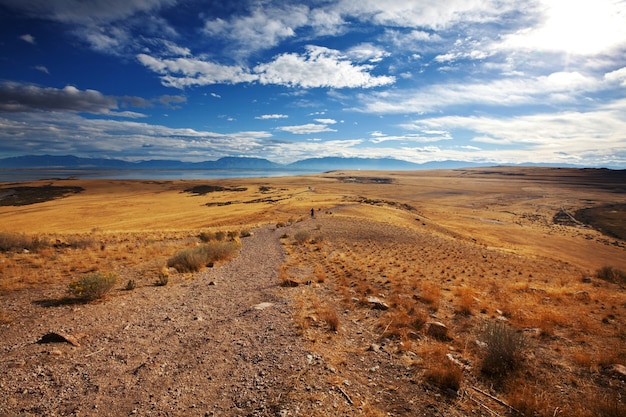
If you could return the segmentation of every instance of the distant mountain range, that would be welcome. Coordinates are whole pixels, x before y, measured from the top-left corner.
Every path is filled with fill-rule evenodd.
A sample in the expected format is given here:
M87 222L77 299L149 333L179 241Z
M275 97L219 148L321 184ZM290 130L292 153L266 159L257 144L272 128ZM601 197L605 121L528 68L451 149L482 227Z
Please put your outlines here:
M0 159L0 169L50 169L143 170L291 170L296 171L305 170L309 171L352 170L412 170L435 169L453 169L467 167L489 166L491 164L481 164L459 161L441 161L418 164L390 158L351 158L335 157L313 158L301 160L290 164L278 164L262 158L242 157L225 157L214 161L194 162L186 162L175 160L152 160L132 162L114 159L92 158L82 158L70 155L64 156L40 155L27 155Z

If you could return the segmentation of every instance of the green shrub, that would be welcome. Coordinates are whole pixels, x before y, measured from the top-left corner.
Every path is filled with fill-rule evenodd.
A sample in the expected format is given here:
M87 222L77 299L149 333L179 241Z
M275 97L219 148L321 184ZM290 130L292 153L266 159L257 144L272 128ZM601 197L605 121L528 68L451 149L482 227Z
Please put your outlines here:
M132 279L128 281L125 287L125 290L130 291L134 290L136 287L136 282Z
M179 272L197 272L204 267L219 261L228 259L234 256L239 248L239 244L232 241L226 242L213 242L200 246L191 249L187 249L180 251L168 260L167 266L175 268Z
M69 291L76 297L85 301L91 301L103 298L108 292L110 292L117 282L119 276L115 273L109 272L95 272L83 276L79 279L74 281L69 284Z
M294 234L294 238L297 244L302 244L306 242L309 241L311 236L309 232L304 230L300 230Z
M596 276L600 279L606 280L606 281L614 283L626 283L626 272L611 266L604 266L596 271Z
M486 343L486 354L482 364L482 371L486 374L496 376L504 376L509 372L517 368L520 363L523 356L523 352L527 344L526 338L522 333L517 331L504 322L493 322L487 324L482 336L482 341Z

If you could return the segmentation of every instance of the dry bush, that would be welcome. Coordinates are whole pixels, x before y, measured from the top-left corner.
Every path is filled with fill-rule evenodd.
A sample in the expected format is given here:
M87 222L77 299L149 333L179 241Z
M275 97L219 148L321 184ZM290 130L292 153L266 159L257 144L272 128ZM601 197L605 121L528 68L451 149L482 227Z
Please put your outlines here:
M340 324L338 315L335 309L329 306L324 306L317 309L317 314L321 320L325 322L329 327L329 331L338 331Z
M69 292L79 299L86 301L93 301L103 298L107 293L111 291L117 282L119 277L116 273L108 272L93 272L95 273L88 274L74 281L69 284Z
M311 238L310 232L304 230L300 230L294 234L294 239L297 244L303 244L309 241Z
M230 259L237 253L240 245L232 241L226 242L214 242L193 248L180 251L167 261L167 266L175 268L179 272L197 272L206 266L212 265L215 262Z
M486 355L483 359L482 367L482 371L486 374L494 376L504 376L511 371L518 367L523 357L523 352L527 345L526 337L520 332L511 327L507 323L496 321L498 322L488 322L486 325L482 335L482 341L487 344L486 351Z
M44 237L38 236L31 237L24 234L0 232L0 252L12 252L28 250L29 251L37 251L50 246L50 243L48 239Z
M600 279L610 282L615 283L626 283L626 272L611 266L604 266L596 271L596 276Z
M430 282L426 282L421 285L420 291L420 298L424 303L429 304L431 309L435 311L438 311L441 295L441 290L439 285L435 283Z
M67 238L67 245L74 249L79 249L84 250L93 248L97 247L98 243L96 239L92 237L75 236L71 236Z
M457 291L459 298L455 308L455 313L462 315L469 316L472 314L472 308L475 301L474 292L471 288L467 287L460 287Z
M437 360L432 362L430 367L425 372L424 377L426 380L443 390L449 389L456 392L460 389L463 378L463 372L461 368L453 363L447 358L444 356Z

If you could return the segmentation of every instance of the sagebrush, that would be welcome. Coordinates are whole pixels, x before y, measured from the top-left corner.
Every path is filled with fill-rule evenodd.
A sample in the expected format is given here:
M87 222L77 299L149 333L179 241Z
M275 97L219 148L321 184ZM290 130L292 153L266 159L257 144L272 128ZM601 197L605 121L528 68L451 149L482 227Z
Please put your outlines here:
M117 274L113 272L95 272L83 276L69 284L69 291L76 297L85 301L92 301L103 298L106 294L110 292L116 284L119 278Z

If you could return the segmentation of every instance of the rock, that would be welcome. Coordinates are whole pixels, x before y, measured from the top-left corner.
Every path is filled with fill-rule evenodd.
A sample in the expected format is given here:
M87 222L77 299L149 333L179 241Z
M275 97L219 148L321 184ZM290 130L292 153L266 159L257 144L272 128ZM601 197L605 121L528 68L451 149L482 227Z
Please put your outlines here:
M381 347L380 345L372 343L368 348L367 351L378 352L380 351Z
M282 287L295 287L299 286L299 283L296 281L288 279L289 280L284 280L281 284Z
M70 335L54 332L45 334L39 341L35 342L39 344L56 343L68 343L78 348L80 345L76 339Z
M273 304L274 303L267 302L263 302L253 306L254 309L259 310L263 310L272 306Z
M443 323L439 322L433 322L435 321L426 323L427 329L427 334L432 337L439 340L448 340L452 339L448 336L448 328Z
M592 278L590 277L583 277L582 280L583 283L590 283L592 282Z
M383 301L379 298L374 296L368 296L367 301L373 309L385 310L389 310L389 306Z

